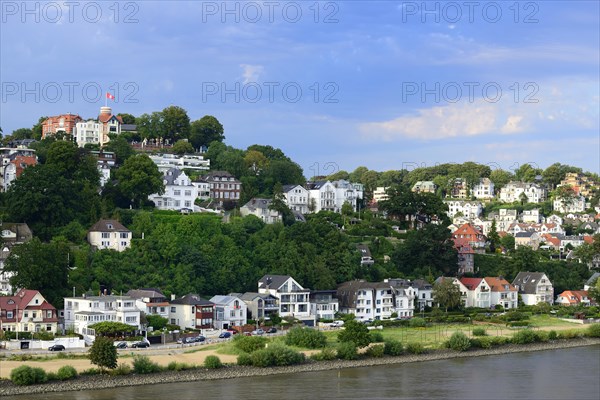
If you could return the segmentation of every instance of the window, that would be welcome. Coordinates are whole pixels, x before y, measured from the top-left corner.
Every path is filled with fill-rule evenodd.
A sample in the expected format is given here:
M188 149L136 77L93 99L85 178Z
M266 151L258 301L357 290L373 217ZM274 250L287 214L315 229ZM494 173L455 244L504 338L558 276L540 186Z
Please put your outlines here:
M52 326L48 324L47 326L46 324L46 331L51 331L52 330Z
M104 239L110 238L110 233L104 232L103 231L101 237Z
M191 190L185 190L184 194L186 195L184 196L191 196Z
M13 317L13 311L7 311L7 317L8 319L12 319Z
M170 312L175 313L176 311L176 307L171 307L170 310Z
M127 239L128 237L128 233L126 232L121 232L120 234L120 238L123 239Z
M235 317L235 310L231 310L230 313L230 317Z
M29 312L25 311L23 316L25 317L23 318L28 318L28 313Z

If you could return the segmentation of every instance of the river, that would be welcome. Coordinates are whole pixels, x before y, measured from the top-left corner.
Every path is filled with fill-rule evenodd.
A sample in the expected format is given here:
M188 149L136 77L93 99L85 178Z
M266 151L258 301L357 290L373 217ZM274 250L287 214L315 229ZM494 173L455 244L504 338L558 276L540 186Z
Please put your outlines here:
M465 358L328 371L222 380L164 384L91 391L53 393L12 397L5 399L58 400L113 400L182 399L296 400L315 399L470 399L485 400L528 399L557 399L600 400L600 346L587 346L568 349L515 353L506 355Z

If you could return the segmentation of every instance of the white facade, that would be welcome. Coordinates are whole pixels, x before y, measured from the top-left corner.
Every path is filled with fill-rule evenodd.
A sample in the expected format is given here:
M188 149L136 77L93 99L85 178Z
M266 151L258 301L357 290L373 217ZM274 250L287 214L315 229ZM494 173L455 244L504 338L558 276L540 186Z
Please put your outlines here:
M395 311L400 318L408 318L413 317L414 311L414 300L416 296L416 290L411 287L406 288L395 288Z
M331 181L331 183L335 189L335 201L334 212L341 212L342 207L344 203L348 202L352 207L355 213L358 209L358 203L363 197L363 184L353 184L348 181L344 180Z
M286 185L283 189L283 194L285 198L286 205L291 209L289 210L300 212L301 214L305 214L309 213L309 191L300 185Z
M89 229L87 237L90 244L100 250L105 249L110 249L122 252L131 246L132 232L117 221L115 220L100 220Z
M452 200L444 200L443 202L448 205L448 211L447 215L451 218L455 216L458 213L462 213L465 218L472 219L479 217L482 213L483 207L481 202L470 201Z
M240 214L244 217L249 215L253 215L259 218L264 222L268 224L276 223L282 221L282 217L279 211L270 209L269 207L272 201L271 199L258 198L254 198L244 205L245 206L240 207Z
M164 210L179 210L186 209L193 210L195 201L198 196L198 188L193 184L188 176L182 171L175 168L171 168L164 175L163 180L165 187L164 194L160 195L156 193L149 196L149 200L153 201L157 209Z
M378 204L381 200L382 201L388 200L389 197L386 192L388 189L388 187L377 187L373 192L373 198Z
M334 185L328 181L324 182L317 182L313 184L309 190L310 204L313 208L313 212L317 213L323 210L328 211L336 211L336 189Z
M68 329L74 329L75 333L81 334L85 336L93 336L96 334L88 327L96 323L106 321L123 323L141 329L140 322L140 312L135 303L135 299L127 296L116 296L109 295L105 296L75 297L68 297L64 299L64 308L65 327Z
M102 142L103 134L103 124L95 120L92 119L87 121L77 123L75 130L75 138L77 143L79 147L83 147L87 144L95 144L101 146L105 144Z
M540 214L539 209L533 209L531 210L524 210L521 216L521 220L525 223L540 223L542 218Z
M509 203L521 201L521 195L525 194L528 203L540 203L546 200L547 192L545 187L541 185L533 183L515 182L510 182L500 190L500 201Z
M471 194L476 198L479 199L490 199L494 198L494 189L495 191L494 183L488 178L481 178L479 182L473 186Z
M234 326L244 326L247 322L247 306L245 302L234 296L218 296L211 297L210 301L215 304L214 321L214 327L219 330L228 329Z
M584 212L586 209L586 199L582 196L578 196L570 200L566 200L561 198L558 198L553 201L553 210L560 213L573 213Z
M202 155L185 155L181 156L173 154L161 154L157 155L149 155L150 159L156 164L160 172L164 173L172 168L183 169L188 169L198 171L208 170L210 167L210 160L205 160Z
M278 299L279 307L279 314L281 317L290 316L301 319L307 319L315 316L310 314L310 291L299 285L292 277L272 275L263 277L259 282L258 289L258 293L265 294L270 294ZM271 284L268 283L269 278L271 278Z

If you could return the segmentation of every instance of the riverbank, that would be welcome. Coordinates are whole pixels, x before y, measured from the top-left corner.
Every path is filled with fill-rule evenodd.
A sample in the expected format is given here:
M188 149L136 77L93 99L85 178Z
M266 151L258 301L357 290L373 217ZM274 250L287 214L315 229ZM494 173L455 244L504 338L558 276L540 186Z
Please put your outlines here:
M75 380L28 386L17 386L6 380L0 381L0 395L21 395L39 393L90 390L142 385L209 380L297 373L392 364L396 364L482 356L507 354L523 352L549 350L594 345L600 345L600 339L589 338L574 339L524 345L507 345L490 349L481 349L464 352L458 352L447 350L439 350L419 355L404 355L396 357L368 358L350 361L340 360L318 362L310 361L304 364L285 367L264 368L229 366L215 370L210 370L202 368L177 372L165 372L147 375L105 376L96 375L79 377Z

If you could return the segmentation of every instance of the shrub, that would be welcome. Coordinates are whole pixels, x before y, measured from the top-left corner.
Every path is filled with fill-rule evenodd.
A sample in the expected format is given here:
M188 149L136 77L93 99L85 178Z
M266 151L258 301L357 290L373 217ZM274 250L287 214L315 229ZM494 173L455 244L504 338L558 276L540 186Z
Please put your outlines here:
M409 326L414 328L417 327L424 327L426 326L426 322L425 319L419 317L415 317L409 320Z
M252 361L252 365L259 367L279 366L292 365L302 363L305 359L304 354L296 351L282 344L274 343L267 348L256 351L251 354Z
M204 365L204 367L210 369L218 369L222 367L223 365L219 357L214 355L210 355L205 358Z
M518 332L514 335L513 334L512 342L516 344L524 344L533 343L539 340L537 333L529 329L525 329Z
M576 331L568 330L564 330L566 331L562 331L558 334L559 336L559 338L566 339L570 339L577 338L581 336L581 333Z
M251 353L252 365L256 367L263 367L263 368L275 365L274 357L273 353L266 349L262 349Z
M475 336L486 336L487 334L484 328L478 327L473 329L472 334Z
M237 361L237 365L242 366L249 366L253 365L253 360L251 355L247 353L242 353L238 355Z
M357 346L352 341L343 342L338 344L336 351L337 351L337 357L341 359L348 360L354 360L358 358Z
M172 371L179 371L188 370L194 368L193 365L188 364L186 363L182 363L174 361L171 361L167 366L167 370Z
M590 337L600 337L600 324L593 324L589 326L586 331L586 335Z
M384 354L392 356L398 356L402 354L404 350L401 342L396 340L390 339L391 340L386 340L384 346Z
M471 347L476 348L488 349L492 347L492 342L486 337L479 337L475 338L470 338L470 343Z
M12 382L16 385L22 386L27 385L31 385L35 383L35 378L31 366L23 365L12 370L10 374L10 378Z
M558 335L556 331L552 330L548 332L548 339L551 340L556 340L558 339Z
M135 355L133 362L133 371L138 374L147 374L159 372L161 370L160 366L156 363L150 360L147 356L141 355Z
M59 379L56 373L52 372L48 372L47 375L47 380L50 381L54 381L59 380Z
M235 335L233 341L234 347L245 353L251 353L257 350L264 348L267 341L267 338L259 336L253 336Z
M112 369L116 368L118 355L116 347L114 345L113 340L107 337L97 336L88 352L91 363L97 365L102 370L105 368Z
M90 368L81 372L80 375L88 376L89 375L96 375L100 373L101 372L99 369L95 368Z
M44 369L37 367L32 368L32 370L34 378L34 382L37 383L42 383L47 381L47 375Z
M316 361L327 361L336 359L336 351L330 348L326 348L321 351L322 352L316 353L311 355L310 358Z
M320 331L314 329L308 328L297 327L291 329L285 336L285 343L289 346L295 346L314 349L315 348L322 348L326 346L327 339L324 333Z
M65 365L60 368L57 373L57 378L60 380L66 380L71 379L77 377L78 373L74 367L69 365Z
M446 347L456 351L466 351L471 347L471 343L468 337L464 333L460 332L454 332L446 343Z
M527 321L512 321L514 322L509 322L506 324L510 327L527 327L529 326L529 322Z
M511 343L511 339L507 337L497 336L493 336L489 339L492 346L498 346L507 344Z
M417 342L411 342L413 343L408 343L406 346L406 352L410 353L411 354L421 354L425 352L425 350L422 344Z
M504 320L509 322L514 321L523 321L529 319L529 317L527 314L517 311L508 311L503 317Z
M111 375L118 376L123 375L127 375L131 373L131 366L128 364L124 363L120 363L115 369L111 371Z
M378 358L383 357L384 353L384 345L382 344L376 344L378 345L373 345L368 348L366 352L366 354L370 357Z
M368 346L371 340L370 332L367 327L363 324L359 322L351 320L345 323L343 328L338 334L338 342L352 342L358 347L364 347Z
M382 333L377 331L371 331L370 333L371 339L371 343L380 343L384 342L384 339Z

